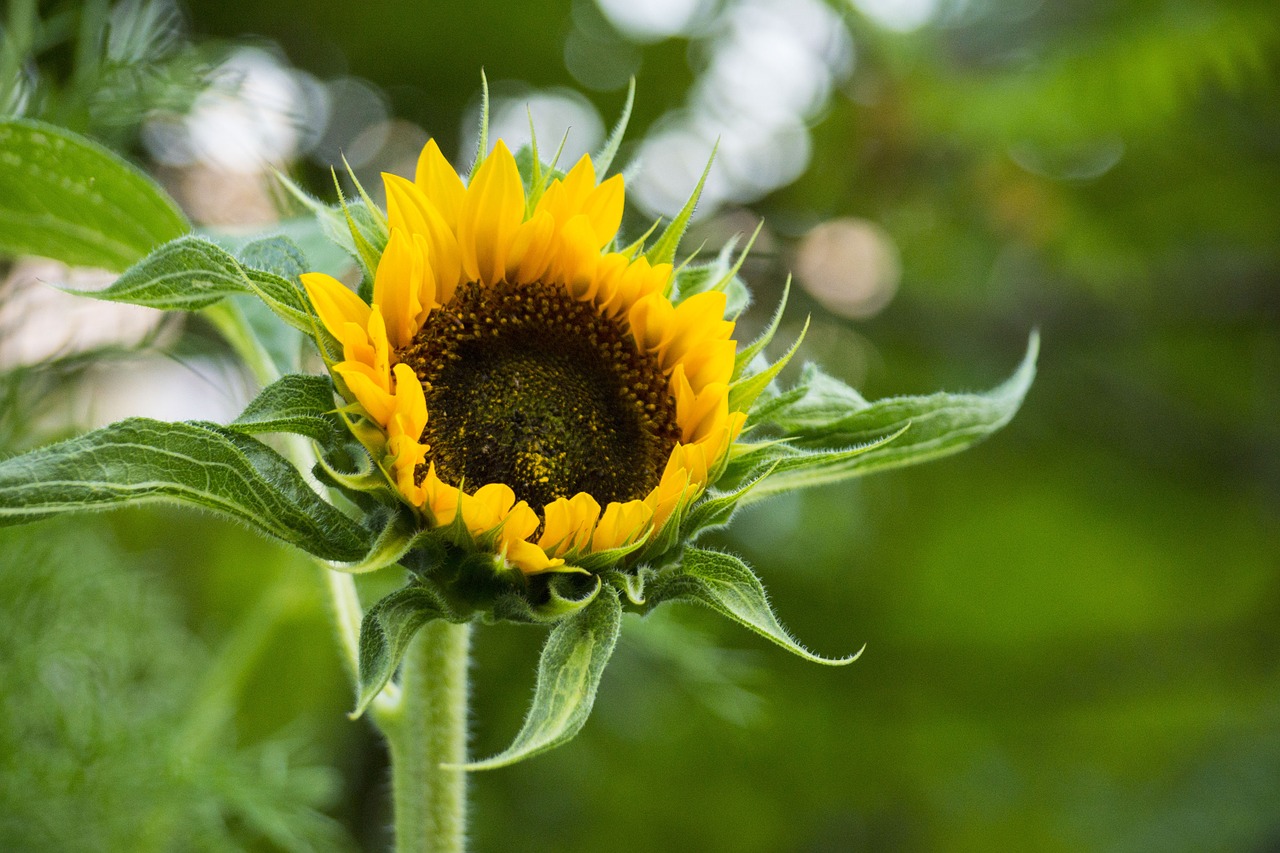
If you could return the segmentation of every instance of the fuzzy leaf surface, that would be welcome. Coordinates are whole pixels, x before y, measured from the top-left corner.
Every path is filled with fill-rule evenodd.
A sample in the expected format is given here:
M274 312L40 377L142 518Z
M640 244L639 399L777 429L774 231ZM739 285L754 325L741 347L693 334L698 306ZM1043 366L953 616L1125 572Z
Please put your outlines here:
M93 266L115 271L126 269L154 248L191 230L188 222L168 195L151 178L105 147L62 128L32 120L10 119L0 121L0 251L14 255L29 254L52 258L72 265Z
M288 374L264 389L228 427L239 432L250 434L273 432L285 432L307 436L323 444L331 443L341 428L332 413L335 407L333 386L327 378L308 374Z
M308 303L300 287L282 276L244 264L221 247L203 238L188 235L167 243L127 270L108 288L82 294L106 300L147 306L164 310L200 310L228 296L243 294L256 295L278 316L294 328L310 334L314 324ZM258 259L266 261L262 251L257 251ZM274 255L270 260L283 262L283 258ZM283 253L280 242L273 247Z
M777 466L772 474L743 500L748 503L782 491L839 481L881 470L927 461L967 449L1005 426L1018 411L1034 379L1039 337L1032 335L1022 363L1004 383L985 393L937 393L925 396L904 396L868 402L851 388L810 366L801 382L804 394L770 410L764 420L783 431L785 440L749 457L753 468L730 473L742 477L769 463Z
M540 658L534 698L521 729L510 746L502 752L487 759L465 765L466 770L483 770L506 766L544 752L569 741L580 731L589 716L605 666L613 652L621 626L621 604L616 594L610 589L596 596L589 604L556 624L549 636Z
M360 629L358 655L358 697L353 716L359 716L392 678L412 639L425 624L433 619L447 616L448 610L436 593L427 586L415 584L403 587L382 598L365 613Z
M20 524L63 513L166 501L209 509L242 522L261 533L296 546L322 558L345 562L361 559L369 549L368 531L313 493L297 470L270 448L255 439L212 424L164 422L135 417L73 439L0 461L0 525Z
M809 661L829 665L842 665L850 663L857 658L857 654L841 658L826 658L804 648L781 624L769 603L767 594L760 580L741 558L722 552L688 547L679 565L659 572L646 589L646 601L652 606L664 601L679 600L700 603L733 620L789 651Z

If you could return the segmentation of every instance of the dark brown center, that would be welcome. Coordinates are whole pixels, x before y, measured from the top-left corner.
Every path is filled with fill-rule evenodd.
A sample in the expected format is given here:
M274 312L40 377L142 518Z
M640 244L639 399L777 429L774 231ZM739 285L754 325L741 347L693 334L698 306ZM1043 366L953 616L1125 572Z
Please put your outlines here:
M488 483L505 483L538 511L555 499L586 491L602 505L644 497L657 483L680 432L666 380L655 357L639 352L631 335L598 312L592 303L575 300L561 286L545 284L481 286L473 283L461 286L448 306L434 311L415 338L399 355L423 383L429 417L422 440L430 446L428 457L443 482L463 485L468 492Z

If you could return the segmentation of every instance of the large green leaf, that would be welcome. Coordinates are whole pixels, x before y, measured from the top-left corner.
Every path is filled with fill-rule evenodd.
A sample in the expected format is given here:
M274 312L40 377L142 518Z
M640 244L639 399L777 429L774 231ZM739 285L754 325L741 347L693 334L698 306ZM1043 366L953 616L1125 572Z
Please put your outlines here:
M8 119L0 122L0 252L46 256L70 264L123 270L160 245L190 231L190 226L169 196L146 175L104 147L64 129L32 120Z
M621 604L615 592L611 588L601 591L589 605L557 623L551 632L540 658L534 698L521 729L508 749L487 759L465 765L464 770L482 770L506 766L554 748L572 739L584 725L590 713L604 669L614 649L621 625Z
M659 572L646 589L646 600L650 607L669 600L682 600L700 603L745 626L769 640L809 661L830 665L843 665L852 662L860 653L840 658L825 658L804 648L780 623L773 611L762 583L745 563L736 556L716 551L687 548L679 565Z
M270 448L251 437L206 423L170 423L138 418L119 422L80 437L0 461L0 525L18 524L64 513L167 500L210 509L239 520L260 532L289 543L325 559L347 562L364 559L372 537L364 528L321 499L290 464Z
M299 284L273 272L254 268L238 260L220 246L202 238L188 235L163 245L126 271L107 289L83 293L96 298L146 306L164 310L198 310L209 306L228 296L240 294L254 294L290 325L308 334L315 328L308 302ZM299 260L285 255L283 237L269 248L253 243L245 250L260 261L269 258L282 264L287 260ZM272 256L266 254L270 248L281 254Z

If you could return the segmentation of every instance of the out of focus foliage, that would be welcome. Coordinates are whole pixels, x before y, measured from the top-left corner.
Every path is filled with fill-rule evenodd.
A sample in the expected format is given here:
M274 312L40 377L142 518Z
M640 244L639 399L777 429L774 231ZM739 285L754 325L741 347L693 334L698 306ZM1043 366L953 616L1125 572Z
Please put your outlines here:
M868 646L852 668L825 672L797 663L695 611L678 610L628 627L585 733L567 749L473 780L475 849L780 851L911 850L1269 850L1280 833L1280 283L1280 22L1271 2L957 0L900 4L830 3L817 31L848 45L791 140L808 165L796 181L741 208L727 190L698 226L710 250L763 215L768 225L747 268L758 301L743 323L762 323L816 225L848 219L877 228L901 266L879 312L836 318L799 287L789 316L815 315L805 353L871 396L990 384L1015 362L1031 326L1043 331L1038 385L1007 432L965 457L754 507L722 544L749 557L765 577L784 621L824 653ZM0 568L3 728L0 846L29 845L74 822L42 823L46 814L102 819L124 795L158 797L155 812L205 828L228 814L234 841L272 845L271 824L319 844L336 839L310 809L328 807L366 849L381 849L385 776L377 746L342 715L350 700L314 603L295 612L253 658L203 763L179 762L174 731L236 630L277 587L311 590L309 568L193 515L136 514L112 519L127 548L76 540L74 560L6 536ZM631 72L639 79L631 155L682 123L689 104L706 105L727 39L759 34L771 0L670 1L647 35L606 0L352 4L229 0L186 7L187 31L229 42L250 33L273 43L272 54L326 82L335 102L434 136L462 162L479 71L516 99L569 86L611 116ZM502 625L477 632L475 755L493 753L520 724L541 633ZM19 3L9 4L2 84L28 92L77 92L73 28L101 4L38 3L47 50L13 52ZM282 777L246 770L278 748L275 734L299 716L316 724L307 738L340 766L346 785L326 807L333 779L316 769ZM26 99L25 113L67 121L133 151L90 96ZM369 149L370 135L316 126L315 189L325 158ZM0 413L2 447L28 446L60 422L17 423L7 401ZM712 98L711 139L751 106ZM188 330L178 363L217 357ZM32 396L45 412L64 386L50 373L47 393ZM271 804L266 824L246 814L247 802ZM710 145L690 152L699 170Z

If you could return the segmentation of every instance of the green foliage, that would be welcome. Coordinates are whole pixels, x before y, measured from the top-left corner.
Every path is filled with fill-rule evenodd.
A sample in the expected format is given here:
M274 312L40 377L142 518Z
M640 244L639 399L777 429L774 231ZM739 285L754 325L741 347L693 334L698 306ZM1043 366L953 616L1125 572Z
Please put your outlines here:
M775 440L737 446L724 475L729 483L763 479L743 498L743 505L782 492L844 480L880 470L918 463L964 450L1003 427L1019 409L1034 377L1039 336L1033 335L1022 363L1006 382L984 394L937 393L933 395L889 398L869 403L851 388L811 365L806 368L794 394L789 392L777 405L769 406L757 417L760 423L773 427L779 435Z
M240 521L261 532L326 559L342 561L362 560L369 547L369 535L361 526L319 498L295 468L274 451L255 439L213 424L168 423L134 417L79 437L0 462L0 525L16 524L64 513L165 500L211 509Z
M0 121L0 150L4 151L0 178L0 251L12 254L35 254L74 264L122 270L147 254L153 247L173 239L190 229L183 214L156 184L117 155L95 143L63 129L40 122L25 120Z
M357 701L353 716L361 715L370 703L392 678L412 639L425 624L433 619L446 617L450 611L436 591L426 585L414 584L402 588L384 597L366 611L360 629L358 663Z
M238 743L230 708L217 708L210 726L207 700L217 692L209 677L217 671L202 643L182 626L182 609L162 576L122 562L121 549L103 525L81 519L0 532L0 625L0 738L5 771L0 774L0 848L7 850L167 850L236 851L263 846L292 851L345 849L348 845L338 824L320 811L334 803L341 783L333 768L309 763L304 745L310 728L255 743Z
M340 437L343 427L331 413L335 406L332 383L326 378L314 375L291 374L282 377L262 391L228 427L247 434L285 432L309 437L325 446L331 445Z
M585 607L554 625L541 654L534 697L521 729L510 746L498 754L464 766L469 770L485 770L507 766L554 748L570 740L581 730L589 715L606 665L616 644L621 625L621 606L616 594L599 594Z
M844 665L856 660L857 654L841 658L827 658L808 651L781 625L773 611L762 583L741 559L730 554L689 547L683 554L679 565L660 571L646 589L646 602L649 608L668 601L687 601L699 603L741 624L787 650L811 662L830 665Z
M147 306L164 310L197 310L208 307L231 295L251 294L259 298L279 317L295 329L310 334L315 328L314 316L295 274L286 277L271 271L250 266L248 261L239 261L224 249L205 239L188 235L162 245L126 271L108 288L83 294L106 300ZM300 252L287 238L277 237L251 244L241 252L244 257L288 271L305 264Z

